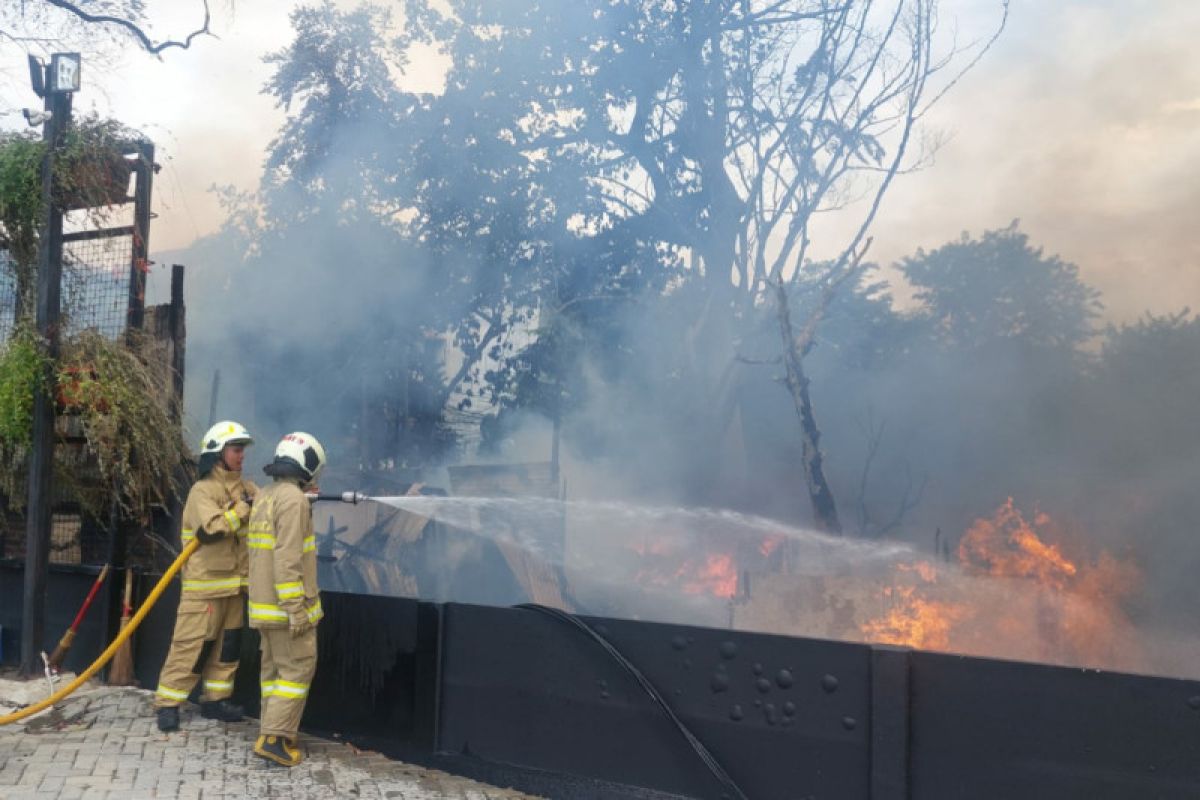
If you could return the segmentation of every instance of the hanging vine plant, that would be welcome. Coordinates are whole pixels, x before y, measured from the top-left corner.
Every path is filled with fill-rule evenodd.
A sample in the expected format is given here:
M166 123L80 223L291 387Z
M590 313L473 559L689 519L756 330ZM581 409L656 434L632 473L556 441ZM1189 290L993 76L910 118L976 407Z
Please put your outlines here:
M126 200L132 165L125 156L141 136L120 122L90 114L75 120L64 133L54 161L54 198L59 207L67 210L86 209L93 222L102 222L116 206ZM37 259L39 232L45 216L41 187L41 171L46 146L39 135L31 132L0 132L0 248L7 250L11 258L2 261L14 273L19 287L31 287Z
M92 115L84 117L67 129L55 162L55 200L64 210L87 209L95 217L107 216L111 208L128 200L129 181L132 171L132 162L124 156L126 152L131 152L139 135L122 123Z

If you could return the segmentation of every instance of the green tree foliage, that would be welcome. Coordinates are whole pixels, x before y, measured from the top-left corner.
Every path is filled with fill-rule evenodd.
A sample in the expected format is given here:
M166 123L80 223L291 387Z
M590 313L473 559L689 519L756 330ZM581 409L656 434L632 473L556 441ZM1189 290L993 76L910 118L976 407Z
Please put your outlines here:
M42 211L40 170L45 150L40 138L29 132L0 132L0 244L16 264L31 265L36 259L39 224Z
M928 252L922 250L898 264L908 281L916 288L915 297L921 303L939 341L947 346L974 349L1005 342L1020 342L1029 347L1073 351L1093 337L1102 307L1099 292L1080 281L1078 267L1030 245L1028 236L1013 223L1006 228L986 232L977 240L964 233L961 239Z

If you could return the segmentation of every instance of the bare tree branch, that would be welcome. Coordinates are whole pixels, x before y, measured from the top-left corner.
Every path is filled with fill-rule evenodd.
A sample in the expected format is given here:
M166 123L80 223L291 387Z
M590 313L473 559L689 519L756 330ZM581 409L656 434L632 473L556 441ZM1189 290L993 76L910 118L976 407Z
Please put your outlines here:
M858 528L860 536L879 538L900 527L909 513L919 506L928 482L928 473L923 476L920 485L914 488L914 484L911 463L906 460L904 464L906 486L901 493L891 517L883 524L873 524L871 512L868 505L870 475L881 444L886 426L886 420L876 424L872 413L869 408L866 420L861 426L867 441L867 450L860 477L857 501Z
M204 16L203 26L190 33L183 41L169 40L156 44L150 38L138 25L126 19L103 14L91 14L68 0L44 0L50 5L66 11L87 23L116 25L130 32L140 43L147 52L157 55L169 48L188 49L195 38L202 35L214 36L209 29L210 13L207 0L203 0Z
M503 321L501 312L497 312L487 319L488 327L479 340L473 347L463 349L463 361L456 373L449 379L441 389L435 407L444 408L452 394L467 376L485 352L489 344L508 328Z

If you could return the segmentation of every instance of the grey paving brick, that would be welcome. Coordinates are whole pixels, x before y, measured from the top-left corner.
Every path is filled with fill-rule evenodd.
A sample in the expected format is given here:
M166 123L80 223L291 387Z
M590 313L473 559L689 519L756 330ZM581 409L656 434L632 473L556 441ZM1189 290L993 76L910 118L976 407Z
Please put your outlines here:
M0 728L0 798L7 800L139 800L143 798L177 798L181 800L219 800L248 797L329 800L346 797L361 800L529 800L529 796L391 760L374 753L356 751L344 743L301 736L306 761L291 770L265 763L250 753L258 730L255 721L226 724L200 718L192 706L184 706L180 732L163 735L155 727L149 692L124 688L103 688L72 699L62 709L64 716L82 711L91 728L81 731L25 733L23 726Z

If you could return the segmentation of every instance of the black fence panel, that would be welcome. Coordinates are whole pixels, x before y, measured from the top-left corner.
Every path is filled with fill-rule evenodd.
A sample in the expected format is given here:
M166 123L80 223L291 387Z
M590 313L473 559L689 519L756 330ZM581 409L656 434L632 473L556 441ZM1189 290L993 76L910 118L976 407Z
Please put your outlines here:
M622 666L585 634L557 619L532 611L446 604L444 617L438 749L542 770L586 776L702 798L718 798L726 793L672 722ZM592 619L588 623L636 666L749 797L832 798L851 800L870 796L869 649L837 643L626 621Z
M751 800L1070 800L1177 800L1200 797L1200 682L915 652L899 649L591 617L583 621L646 679ZM319 627L320 662L304 720L305 728L364 740L377 750L556 797L658 797L655 792L703 799L730 796L660 706L603 645L572 623L533 609L484 607L329 592L322 596L328 615ZM170 640L178 597L177 581L139 629L134 646L137 677L152 690ZM52 566L47 620L55 637L65 630L97 573L93 568ZM4 663L17 663L22 585L20 564L0 562L0 612ZM67 666L78 671L91 662L112 631L111 616L96 607L81 628ZM257 637L247 628L236 690L252 711L258 707ZM137 595L144 599L155 578L142 576Z
M911 654L912 800L940 800L947 798L1046 800L1069 798L1137 800L1200 799L1200 684L1189 681L924 653Z
M100 567L84 566L51 565L47 583L46 629L45 652L50 653L71 624L100 571ZM23 585L23 564L11 561L0 561L0 656L6 666L20 663L20 627L22 623ZM101 590L81 623L62 668L76 673L86 669L108 644L110 611L105 592ZM111 572L105 581L114 581L116 572Z
M157 688L158 677L170 646L181 590L180 580L176 578L167 587L134 634L133 645L135 676L141 687L153 690ZM140 608L161 577L155 574L138 574L135 580L133 606L135 611Z

